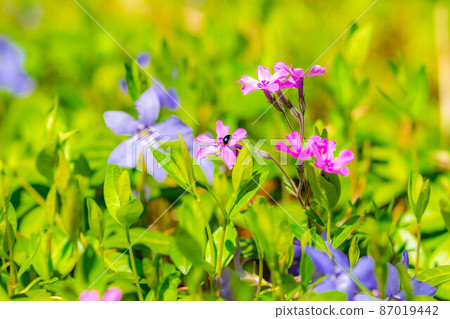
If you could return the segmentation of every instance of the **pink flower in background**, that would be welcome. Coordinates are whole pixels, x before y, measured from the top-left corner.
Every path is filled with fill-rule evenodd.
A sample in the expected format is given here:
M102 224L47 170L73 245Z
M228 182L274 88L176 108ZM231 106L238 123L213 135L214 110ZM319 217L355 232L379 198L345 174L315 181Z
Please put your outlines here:
M285 153L289 154L295 158L297 158L301 160L305 160L311 157L313 153L312 145L316 143L320 143L321 139L320 136L311 136L306 144L305 148L302 148L302 140L297 132L292 132L285 136L290 144L290 148L283 142L281 142L276 145L276 149Z
M304 70L300 68L295 68L295 69L291 66L289 66L285 63L281 62L277 62L274 67L275 72L279 72L283 71L292 76L285 81L281 83L280 86L281 89L288 88L298 88L303 84L301 84L304 77L307 77L316 75L320 75L325 73L325 69L318 65L314 65L306 75Z
M224 126L221 120L217 120L216 127L217 139L214 139L204 134L199 135L194 141L200 143L205 146L200 149L197 154L197 159L202 159L208 156L218 153L217 155L222 157L222 159L229 169L231 170L235 164L238 152L237 148L242 148L242 146L236 144L247 137L247 133L245 129L238 129L230 135L229 130L230 126Z
M120 289L116 287L112 287L112 288L107 289L104 294L102 299L100 300L100 296L98 291L96 290L91 290L85 291L80 294L79 300L81 301L119 301L123 298L123 293Z
M265 67L260 65L257 72L258 80L244 74L237 83L243 83L242 91L244 95L256 90L262 90L271 94L273 94L280 89L280 83L284 81L289 74L285 69L279 69L272 75L269 69Z
M336 148L336 141L328 141L327 139L323 139L320 143L314 143L312 147L315 158L315 167L321 169L326 172L331 173L335 173L344 176L349 176L349 171L348 167L343 167L354 159L354 154L349 150L343 150L336 159L333 154Z

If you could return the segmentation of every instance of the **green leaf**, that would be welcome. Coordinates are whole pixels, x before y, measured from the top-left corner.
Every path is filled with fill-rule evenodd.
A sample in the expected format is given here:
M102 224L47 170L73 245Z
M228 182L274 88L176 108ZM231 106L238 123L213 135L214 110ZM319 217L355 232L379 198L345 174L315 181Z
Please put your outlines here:
M182 278L179 272L174 272L163 278L158 288L158 300L161 301L176 301L178 296L178 292L177 289L181 281Z
M246 146L244 146L240 151L235 164L232 171L232 180L233 188L236 193L240 191L244 187L246 186L251 179L253 174L253 159L251 154L249 150Z
M232 260L236 250L237 244L238 235L235 227L231 221L227 226L226 230L223 250L221 264L222 262L222 269L226 267ZM218 259L219 249L223 233L223 228L221 225L213 234L213 240L216 253L214 257L215 258L216 272L218 269L219 264L217 260ZM210 263L212 261L210 249L206 249L206 261ZM210 247L209 240L207 246Z
M347 296L344 292L338 291L328 291L319 294L311 295L308 299L308 301L345 301L347 300Z
M117 219L124 227L128 228L134 223L139 220L144 208L140 200L138 199L133 199L122 206L117 210L116 215Z
M17 231L17 219L16 212L13 205L10 203L9 202L6 208L6 214L8 221L11 226L14 233L14 235Z
M139 98L139 95L136 83L134 79L133 72L131 67L129 64L125 63L126 78L125 76L125 78L127 86L127 91L132 100L135 101Z
M205 251L200 246L198 242L187 232L183 229L178 229L178 230L175 236L176 244L184 256L192 262L192 263L201 267L210 274L215 274L215 268L209 263L204 260L202 251Z
M31 249L30 253L25 261L21 266L18 272L17 276L17 280L19 280L23 274L27 271L33 262L41 246L41 238L42 238L41 234L37 235L38 234L32 234L30 241L32 245L32 249Z
M340 232L334 238L332 242L334 247L337 248L346 240L359 224L363 217L364 216L353 216L347 220L340 228Z
M441 284L450 280L450 265L443 265L445 266L440 266L430 269L424 271L417 275L416 279L424 282L429 284L434 287L435 287Z
M141 245L148 248L153 252L165 255L169 255L169 249L174 245L172 236L161 232L150 230L146 228L138 227L134 227L129 230L131 242L134 242L133 249ZM125 234L118 232L111 236L109 236L104 239L104 243L105 249L125 249L129 247L129 246L126 240Z
M4 174L1 161L0 162L0 201L2 201L2 203L0 203L0 213L4 207L6 207L10 199L11 195L11 186L10 179Z
M345 56L346 54L346 60L354 66L358 66L362 64L365 60L369 51L372 38L373 30L372 25L365 25L356 29L351 35L346 45Z
M179 132L178 134L179 138L179 142L184 163L185 171L186 169L187 182L189 185L193 185L195 181L194 174L192 159L190 155L186 145L183 139L180 134Z
M53 182L54 178L54 166L55 168L57 162L57 158L55 149L48 147L47 147L42 150L39 153L36 159L36 167L40 174L46 178L49 182Z
M450 202L447 200L442 199L440 202L440 207L441 213L443 218L448 232L450 232Z
M173 149L172 157L156 149L151 147L152 153L155 159L159 164L177 184L185 190L192 192L190 185L185 178L185 176L177 163L175 159L175 152ZM182 158L181 155L177 157Z
M129 174L127 170L123 170L118 178L116 187L119 200L121 206L128 202L129 202L132 193L131 192L131 187Z
M110 164L107 169L104 186L104 195L105 203L109 212L114 219L119 223L120 223L116 216L116 211L120 208L121 204L119 195L116 188L116 185L120 175L121 175L121 170L119 166L115 164Z
M55 184L59 194L63 194L66 192L70 178L71 174L69 164L66 159L62 152L58 152L58 159L59 157L58 165L55 172Z
M304 290L306 290L312 278L313 274L314 267L313 263L311 259L308 255L304 254L302 255L300 262L300 267L301 283L304 288Z
M187 275L189 272L191 268L193 263L185 256L183 254L176 244L174 243L170 246L169 255L176 267L180 270L182 274Z
M47 226L48 226L52 225L55 219L55 216L59 209L59 202L55 184L53 185L47 195L45 206L46 210L46 220Z
M418 222L420 223L422 217L428 204L429 199L430 195L430 181L428 180L424 181L422 176L416 172L411 172L408 184L408 199L411 206L416 217Z
M253 173L251 180L240 190L238 194L230 198L227 204L227 209L230 213L230 219L241 210L250 200L256 193L267 177L268 173L267 169L257 172Z
M360 251L358 243L360 237L356 236L352 239L349 250L349 260L352 267L354 266L359 259L360 255Z
M322 174L316 175L315 170L309 162L306 166L307 178L313 192L314 198L326 211L331 211L335 207L339 200L341 190L340 186L339 177L335 174L326 174L325 178Z
M157 254L153 259L148 258L144 258L142 262L142 265L145 277L148 285L155 293L156 296L158 288L160 282L161 272L161 265L162 259L161 255Z
M81 195L78 183L76 180L71 180L62 201L61 214L62 222L64 230L68 233L73 241L77 240L79 233L79 228L81 217Z
M105 225L103 217L103 212L94 200L90 198L87 199L88 214L88 218L89 226L97 240L101 243L103 240L105 229Z

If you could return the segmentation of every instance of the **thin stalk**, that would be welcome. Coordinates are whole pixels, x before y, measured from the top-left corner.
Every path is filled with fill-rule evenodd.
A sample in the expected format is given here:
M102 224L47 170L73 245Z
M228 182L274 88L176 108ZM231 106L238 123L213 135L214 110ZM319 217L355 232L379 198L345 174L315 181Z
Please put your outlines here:
M331 243L331 212L329 209L327 215L328 215L327 226L327 242Z
M253 300L257 300L258 297L261 292L263 275L263 258L262 254L258 251L259 269L258 278L257 291L256 289L255 299Z
M420 253L421 237L421 226L419 222L418 223L417 225L418 229L417 240L416 257L415 274L416 275L418 274L419 266Z
M5 208L5 219L7 235L8 244L10 261L10 297L13 297L15 294L16 282L15 277L13 249L10 227L10 226L7 214Z
M198 205L199 206L202 213L203 219L204 217L205 226L210 244L210 249L212 265L215 269L215 252L212 234L208 219L206 215L206 213L200 199L199 195L195 192L195 198ZM214 275L210 275L210 292L213 293L214 291Z
M103 242L100 242L100 251L102 263L102 267L104 267L105 263L104 256L104 247Z
M138 296L140 301L143 301L143 297L140 285L134 258L134 254L133 252L132 245L130 237L129 229L127 227L126 230L126 235L129 246L130 258L132 269L135 279L137 288Z
M224 225L220 243L218 255L218 260L217 269L218 267L217 274L217 280L216 297L220 297L221 280L222 264L222 258L224 245L226 233L226 231L228 224L228 220L226 220Z
M39 205L45 208L45 201L43 197L24 179L19 175L18 175L16 171L15 176L19 184L34 198Z
M288 118L284 109L283 108L282 112L285 119L292 133L294 130Z

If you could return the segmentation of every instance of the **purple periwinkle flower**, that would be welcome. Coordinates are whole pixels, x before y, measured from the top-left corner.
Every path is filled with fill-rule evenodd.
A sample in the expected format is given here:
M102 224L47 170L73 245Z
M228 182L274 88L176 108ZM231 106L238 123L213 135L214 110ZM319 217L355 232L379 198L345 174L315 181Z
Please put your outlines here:
M144 68L148 67L150 64L151 57L149 53L147 52L141 52L137 55L136 59L139 65Z
M393 300L402 301L406 299L405 291L401 289L399 272L396 267L389 263L388 266L388 276L385 289L385 300ZM411 287L413 291L413 296L428 296L433 297L436 292L436 288L424 282L418 280L413 277L410 280ZM409 255L406 249L402 254L402 258L399 265L403 264L407 269L409 266ZM367 301L372 299L365 294L361 293L355 296L355 300L362 301ZM376 290L374 295L380 295ZM381 300L380 298L376 297L375 300Z
M4 89L16 96L25 96L29 94L34 90L35 86L34 80L23 70L24 63L24 58L25 56L23 50L13 42L8 40L4 37L0 35L0 90Z
M153 88L149 88L138 99L135 103L138 114L139 120L137 120L125 112L117 111L104 112L104 119L107 126L118 136L125 135L131 136L115 148L108 159L108 163L113 163L122 167L133 168L138 164L138 159L142 154L148 173L154 177L158 182L162 182L166 178L167 174L155 160L150 149L150 146L159 150L159 142L164 142L178 140L178 132L187 141L192 141L192 129L181 121L178 117L172 115L163 122L156 123L160 110L160 103L157 95Z
M288 270L289 273L294 276L299 276L300 258L301 260L302 253L301 244L299 240L297 239L295 239L293 243L294 253L293 260L292 264Z
M377 282L374 270L375 266L373 258L365 256L360 258L352 269L348 259L343 252L334 248L327 242L328 249L330 250L333 259L324 252L311 246L305 246L305 253L312 259L316 273L314 277L328 276L313 288L317 293L335 290L346 292L348 300L353 300L354 295L361 290L349 274L353 275L362 285L369 290L374 290L377 286Z
M106 290L101 300L100 299L100 295L98 291L96 290L92 290L84 291L80 294L79 299L81 301L119 301L123 298L123 293L120 289L116 287L113 287Z

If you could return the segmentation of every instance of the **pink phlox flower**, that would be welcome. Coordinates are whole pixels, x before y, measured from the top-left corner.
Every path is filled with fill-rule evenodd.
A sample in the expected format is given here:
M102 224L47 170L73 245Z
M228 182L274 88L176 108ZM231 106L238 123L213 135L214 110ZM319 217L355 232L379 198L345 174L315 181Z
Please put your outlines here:
M235 131L230 135L229 132L230 126L224 126L222 121L218 120L216 124L216 129L217 137L218 138L214 139L204 134L199 135L194 141L200 143L204 146L198 152L196 158L200 160L208 156L215 154L221 157L224 162L231 171L236 161L237 156L240 145L236 144L247 137L247 133L245 129L240 128Z
M344 176L349 176L349 171L348 167L343 167L354 159L354 154L349 150L344 150L340 153L338 157L334 158L334 152L336 149L336 141L328 141L327 139L323 139L320 143L314 143L312 147L315 158L315 162L314 163L315 167L321 169L326 172L331 173L335 173Z
M242 83L244 84L241 90L244 95L256 90L262 90L272 94L276 92L280 89L280 85L286 78L290 74L284 69L276 70L274 74L272 75L269 69L265 67L260 65L257 72L258 80L244 74L237 83Z
M98 291L96 290L91 290L83 291L80 295L79 300L81 301L119 301L123 298L123 293L120 289L116 287L112 287L112 288L107 289L104 294L102 299L100 300L100 295Z
M326 69L320 66L316 65L312 66L309 72L305 74L305 71L301 68L293 68L291 64L289 67L286 63L281 62L277 62L274 67L275 73L283 70L291 76L279 85L281 89L290 88L299 88L301 80L305 77L324 74Z
M321 138L318 136L311 136L308 140L307 144L303 149L302 144L302 140L297 132L292 132L285 136L290 145L290 149L284 142L281 142L276 145L276 149L285 153L289 154L295 158L302 160L305 160L313 156L313 152L312 145L316 143L320 143Z

